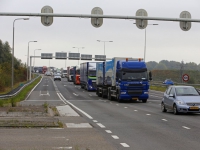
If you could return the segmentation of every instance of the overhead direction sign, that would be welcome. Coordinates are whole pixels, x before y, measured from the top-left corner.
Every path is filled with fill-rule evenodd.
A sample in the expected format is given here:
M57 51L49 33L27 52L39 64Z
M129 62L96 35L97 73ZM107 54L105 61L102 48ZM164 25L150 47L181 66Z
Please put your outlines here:
M81 60L92 60L92 55L85 54L81 54Z
M53 55L52 53L41 53L41 59L52 59Z
M79 60L80 58L80 53L69 53L69 58L68 56L69 60Z
M52 17L48 16L42 16L41 19L42 24L45 26L50 26L53 22L53 17L51 16ZM45 6L41 9L41 13L53 13L53 8L49 6Z
M95 55L95 61L105 61L106 59L106 55Z
M67 59L67 53L65 52L56 52L55 55L55 59Z
M189 81L189 75L185 74L182 76L183 81L185 82Z

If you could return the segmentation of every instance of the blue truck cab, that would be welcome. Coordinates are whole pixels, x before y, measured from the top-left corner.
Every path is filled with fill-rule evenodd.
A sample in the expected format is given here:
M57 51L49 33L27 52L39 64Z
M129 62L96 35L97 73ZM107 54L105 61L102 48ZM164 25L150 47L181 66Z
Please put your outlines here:
M100 64L103 66L102 71L104 75L102 75L104 81L101 86L98 82L97 85L97 95L99 96L106 97L110 100L116 99L120 102L124 100L140 100L145 103L149 97L148 90L149 92L149 80L151 80L151 73L148 74L147 68L145 62L140 59L127 58L123 58L115 57L110 61ZM97 63L97 69L98 67L99 63L98 65ZM97 74L97 79L98 77L98 72Z
M96 89L96 62L84 62L86 63L81 63L80 66L80 82L81 88L83 88L89 91L95 91Z

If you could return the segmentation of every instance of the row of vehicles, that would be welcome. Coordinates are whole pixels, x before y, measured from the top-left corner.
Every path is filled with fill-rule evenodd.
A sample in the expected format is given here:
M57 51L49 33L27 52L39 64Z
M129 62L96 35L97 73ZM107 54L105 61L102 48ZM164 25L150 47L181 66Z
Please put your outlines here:
M148 92L149 90L149 80L152 80L151 72L148 72L145 62L141 59L114 57L111 61L97 62L85 62L80 64L80 68L76 67L68 67L68 81L73 81L76 85L79 80L78 84L80 84L81 88L85 89L88 91L96 91L96 94L100 97L106 98L107 97L110 101L115 99L120 102L124 100L140 100L145 103L146 103L149 96ZM80 76L79 74L80 71Z

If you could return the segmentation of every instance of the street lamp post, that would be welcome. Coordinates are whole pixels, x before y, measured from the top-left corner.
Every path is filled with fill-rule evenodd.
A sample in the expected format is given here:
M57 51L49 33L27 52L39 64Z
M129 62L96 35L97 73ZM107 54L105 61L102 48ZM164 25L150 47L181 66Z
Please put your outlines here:
M73 47L73 48L77 48L78 49L78 53L79 53L79 50L80 48L83 49L84 47ZM78 60L78 66L79 66L79 60ZM80 59L80 58L79 58Z
M28 42L28 46L27 59L27 82L28 80L28 73L29 61L29 43L32 42L38 42L36 41L30 41ZM31 68L30 67L30 69L31 69Z
M12 72L11 83L12 81L11 85L11 89L13 90L14 78L14 28L15 30L14 25L16 20L29 20L29 18L18 18L14 20L13 23L13 39L12 52L12 66L11 70L12 68Z
M146 27L145 30L145 39L144 52L144 61L145 63L146 53ZM150 25L160 25L158 24L147 24ZM132 23L135 24L137 23Z
M33 69L35 66L35 51L38 50L42 50L40 49L35 49L34 52L34 58Z
M114 42L112 41L106 41L96 40L99 42L104 42L104 56L105 54L105 42Z

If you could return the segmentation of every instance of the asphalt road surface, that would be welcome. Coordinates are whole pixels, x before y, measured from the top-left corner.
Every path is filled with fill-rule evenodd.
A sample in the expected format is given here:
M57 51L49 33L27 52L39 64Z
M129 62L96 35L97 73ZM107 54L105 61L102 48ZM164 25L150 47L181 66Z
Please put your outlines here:
M40 105L47 101L51 105L59 105L69 104L91 124L103 137L107 142L113 145L114 149L149 150L175 150L180 149L182 150L199 149L200 137L199 139L200 123L200 114L187 114L175 115L171 112L165 113L161 112L160 105L163 93L162 92L150 91L150 97L146 103L138 102L129 102L119 103L116 101L112 101L96 96L96 92L88 92L83 89L81 89L79 85L75 85L71 82L67 82L67 78L62 78L62 81L53 81L51 77L44 77L40 84L36 87L26 101L22 102L25 104L29 104Z

